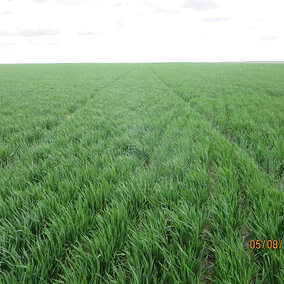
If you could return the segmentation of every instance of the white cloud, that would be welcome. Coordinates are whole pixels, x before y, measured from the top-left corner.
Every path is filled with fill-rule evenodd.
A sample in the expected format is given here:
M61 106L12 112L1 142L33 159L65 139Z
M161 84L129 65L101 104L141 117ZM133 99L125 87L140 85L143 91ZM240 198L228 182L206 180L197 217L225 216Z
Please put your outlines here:
M21 29L16 33L14 34L17 35L27 37L36 37L40 36L55 35L59 35L60 33L60 31L50 29L46 28L39 28L35 29Z
M15 36L32 37L44 36L55 35L59 35L60 33L60 31L44 28L38 28L36 29L20 29L17 31L0 31L0 36Z
M41 4L39 3L43 3L52 2L56 3L72 5L73 4L81 4L85 2L93 1L95 0L32 0L33 2Z
M144 3L150 7L152 8L152 12L161 13L168 13L172 14L172 13L176 14L177 12L177 14L181 13L177 8L179 7L177 7L173 9L172 7L170 8L167 7L162 5L162 2L159 6L159 4L155 4L154 2L151 2L144 0Z
M78 32L77 35L82 36L91 36L100 34L100 32L86 31L80 31L82 32Z
M193 9L198 10L207 10L216 9L218 6L215 2L206 0L185 0L183 6L184 7Z
M226 17L220 17L208 16L203 18L200 20L207 22L220 22L227 21L231 19L232 18L228 16Z
M274 35L266 35L262 37L261 36L260 40L265 41L272 41L280 39L280 36Z
M1 31L0 29L0 36L2 37L6 36L10 36L14 35L14 32L5 31Z
M236 1L218 0L109 0L2 0L0 14L0 63L19 62L120 62L169 61L202 61L271 60L284 60L283 50L284 46L284 18L282 14L284 7L284 0L270 0L270 2L255 0L240 0Z

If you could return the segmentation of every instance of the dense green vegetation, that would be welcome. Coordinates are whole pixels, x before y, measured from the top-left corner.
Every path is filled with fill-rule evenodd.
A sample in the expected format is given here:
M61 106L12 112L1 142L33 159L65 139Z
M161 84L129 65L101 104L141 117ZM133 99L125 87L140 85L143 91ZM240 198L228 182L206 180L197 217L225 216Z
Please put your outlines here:
M284 224L284 136L284 64L257 64L173 63L169 64L69 64L47 65L0 65L0 283L241 283L284 283L284 249L249 249L249 240L283 240Z

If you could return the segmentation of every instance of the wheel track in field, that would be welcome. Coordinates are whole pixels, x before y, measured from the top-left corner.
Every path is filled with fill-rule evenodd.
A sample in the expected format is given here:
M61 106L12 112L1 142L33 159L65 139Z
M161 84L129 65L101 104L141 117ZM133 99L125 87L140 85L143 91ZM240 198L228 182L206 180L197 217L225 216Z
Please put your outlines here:
M107 84L102 88L98 91L98 93L107 88L112 84L128 74L135 68L132 68L132 69L125 73L119 76L114 80L113 80ZM85 104L80 107L79 109L76 109L71 113L74 114L80 110L82 108L89 102L96 97L92 97L87 100L86 100ZM65 120L69 118L68 116L62 119L62 123ZM102 212L100 211L103 211L104 208L103 208L97 212L98 214ZM38 183L44 180L45 178L46 177L42 177L44 178L37 182ZM84 228L86 229L82 231L84 232L89 230L89 228ZM41 237L41 234L38 234L36 238ZM72 243L68 245L67 248L71 247ZM53 128L59 127L60 123ZM53 129L48 129L48 131L51 131ZM78 239L77 238L75 242L78 241L79 237ZM51 202L53 202L52 198L50 201ZM36 209L34 208L34 206L32 210ZM48 205L49 203L45 204Z
M283 168L284 167L280 166L278 174L276 170L271 176L268 171L253 157L251 152L244 147L240 147L239 143L233 141L234 135L232 135L230 128L225 129L223 133L219 128L218 123L213 120L206 117L205 113L201 111L191 104L190 105L190 101L193 97L184 97L183 93L178 91L159 76L155 71L151 69L152 72L170 89L183 100L197 113L203 117L203 119L207 121L213 128L230 142L234 146L238 147L242 152L247 154L251 161L252 160L259 170L263 172L269 180L273 181L276 185L281 187L281 179L283 176ZM201 80L196 86L197 89L201 84L202 86L202 81L206 80L207 72L201 76ZM253 84L259 89L262 89L266 91L265 87L255 81ZM228 109L228 104L225 108L226 115L228 122L231 118ZM255 117L250 116L253 121L255 122ZM240 74L240 77L245 77L244 74ZM190 80L185 80L181 83L187 82L186 81L190 82ZM274 96L275 99L279 99L279 96ZM276 181L277 177L279 177L280 181ZM245 83L249 86L251 86L250 83ZM266 92L264 96L269 96ZM194 97L199 97L199 95Z
M126 256L125 250L126 250L129 244L128 240L131 240L133 234L134 234L131 229L129 230L130 229L127 230L131 233L130 234L126 234L126 241L125 241L123 246L119 252L121 252L120 254L116 254L116 256L114 260L114 262L121 264L121 268L125 271L129 278L129 271L127 271L127 267L123 262L123 261ZM166 133L173 123L180 115L178 114L173 114L168 123L165 123L166 125L163 130L161 134L160 132L159 140L157 140L150 154L150 156L154 153L161 140L162 140ZM145 220L146 216L142 216L144 212L150 208L144 208L140 207L138 212L135 214L137 214L136 218L138 219L136 228L140 228L138 227L141 226L145 225ZM147 163L147 167L143 167L145 172L150 172L151 170L151 164L150 162L149 165ZM115 279L116 279L115 271L109 275ZM133 197L130 197L128 201L129 205L130 204ZM137 174L132 178L134 179L139 175ZM144 188L142 193L147 192ZM151 158L150 161L151 162Z
M30 186L31 184L33 185L38 184L45 180L46 179L46 175L45 175L38 177L37 176L37 171L36 173L29 174L31 173L26 173L25 176L26 180L25 181L25 186L26 188ZM135 68L132 68L132 69L125 73L119 76L114 80L110 82L103 88L101 90L105 89L109 86L114 82L119 80L121 77L125 76L133 70ZM3 192L3 196L8 197L10 193L7 190L7 194L4 189ZM49 159L46 156L45 158L40 161L43 161ZM54 129L60 126L58 124L57 126L52 129ZM0 168L0 170L4 171L5 169L1 168L3 169ZM51 129L47 131L52 131ZM39 144L43 143L42 141L41 143L37 143ZM66 117L63 121L66 119L67 119ZM89 102L91 101L90 99ZM94 100L94 97L93 98Z
M25 183L26 183L25 187L29 186L31 184L38 184L45 180L46 179L46 175L44 175L40 178L35 180L33 178L33 174L32 177L30 178L29 176L28 179ZM131 72L131 71L136 68L132 68L132 69L116 78L116 79L108 83L103 89L105 89L112 84L112 83L117 81ZM5 215L5 218L7 218L12 214L10 210L8 216ZM6 193L4 191L3 194L6 198L7 196L7 195L5 196ZM0 220L1 220L3 216L0 216ZM45 160L49 158L47 157L46 157ZM31 178L33 179L33 180L30 180ZM49 202L53 202L52 200ZM31 209L33 210L36 208ZM27 174L28 176L28 173Z
M234 147L238 149L239 152L244 153L247 158L249 158L249 159L258 170L263 173L268 180L268 181L272 179L272 178L251 155L245 148L243 148L237 143L233 141L227 136L222 133L219 128L218 125L214 124L214 122L207 118L204 113L199 110L191 105L189 101L190 99L189 97L188 101L184 99L182 95L177 92L174 88L163 80L156 72L151 69L150 69L165 86L169 89L177 96L180 98L189 105L189 107L211 126L211 128L215 131L227 141ZM274 178L273 177L273 181L276 182Z
M163 124L163 130L159 134L159 139L157 139L149 155L145 161L141 160L142 163L139 167L142 171L147 172L151 172L151 155L152 155L167 131L175 120L179 117L179 113L175 113ZM122 247L118 250L114 251L113 256L114 256L113 263L120 262L125 256L124 251L126 248L128 243L127 241L131 238L132 234L129 223L131 223L135 218L139 219L138 224L142 225L146 216L140 218L136 217L139 216L141 216L144 211L142 207L136 212L137 216L135 216L128 220L126 230L126 235L123 241ZM60 260L60 262L64 262L67 258L72 256L72 252L74 251L73 244L78 243L90 229L88 226L82 235L78 236L77 240L71 244L69 244L66 250L66 254L64 257L65 259ZM119 191L115 191L112 196L111 200L107 206L110 208L114 205L116 201L112 201L121 194ZM64 273L61 267L60 272L51 280L58 280L64 278ZM94 219L97 215L104 216L106 207L104 208L95 213ZM127 184L136 179L140 175L137 173L128 180L126 180ZM107 272L110 277L115 277L115 271L110 272L104 271L105 274ZM133 196L128 197L128 204L133 204L131 203ZM117 185L117 189L121 184L125 185L125 179ZM126 208L127 214L131 215L131 212L129 212L129 208Z
M142 163L140 167L142 171L148 172L152 171L151 170L151 156L155 151L161 140L162 140L166 133L173 123L180 115L177 111L163 124L163 130L159 133L159 137L153 146L152 150L147 157L145 161L142 160L143 164ZM115 251L114 254L115 258L114 258L113 262L120 262L125 256L124 251L126 247L127 249L128 240L131 239L132 233L127 227L126 230L126 235L123 241L124 243L120 249ZM64 278L64 273L61 268L60 271L52 280L58 280ZM72 244L69 244L68 247L69 252L65 255L65 259L72 256L72 250L73 252ZM99 210L95 215L105 216L105 210ZM141 207L137 212L137 216L141 216L145 209ZM209 267L207 276L214 275L214 271ZM127 180L127 183L131 183L131 180L134 180L139 174L137 173L136 175L131 177L131 179ZM144 217L139 219L138 224L143 225ZM119 196L120 192L115 192L113 196L112 195L112 200L113 200L116 195ZM134 196L130 196L127 203L132 204L131 201ZM111 200L107 207L110 207L115 203L112 201ZM115 278L115 274L116 273L112 272L108 275ZM78 240L82 239L84 235L80 235L75 243L79 241ZM128 212L129 209L127 207L127 214L131 214L131 212ZM207 269L210 264L207 263ZM124 186L125 179L122 183ZM210 257L209 263L211 260L211 255ZM62 259L61 262L65 262ZM131 218L130 222L133 220ZM88 227L88 232L90 229ZM87 232L86 230L83 234ZM119 187L119 183L118 185L117 187Z
M175 120L179 117L179 113L175 113L163 124L163 130L159 133L159 137L153 146L152 150L149 154L149 158L152 155L167 131ZM132 233L127 227L126 229L126 235L124 241L123 239L124 244L122 245L121 249L115 251L113 254L115 256L113 262L119 262L121 257L125 257L124 251L127 246L127 240L131 239ZM145 161L141 160L142 163L140 167L142 171L148 172L151 171L151 158L145 160ZM72 245L77 242L84 237L84 233L90 230L89 226L83 233L83 234L79 236L77 240L68 246L66 250L70 251L65 256L65 260L67 256L71 257L73 249ZM144 208L139 208L139 211L136 212L137 216L132 218L129 222L130 222L139 216L144 212ZM61 274L57 274L52 280L57 280L61 279L64 274L62 270L60 269ZM104 216L105 214L105 210L102 209L95 213L96 217L97 215ZM127 181L128 184L130 182L139 176L138 172ZM113 200L116 195L119 196L120 193L117 190L112 197ZM139 218L138 224L143 224L144 218ZM115 201L110 201L108 208L114 205ZM111 277L115 277L115 273L113 271L108 275ZM130 196L128 202L130 204L133 197L134 196ZM131 212L128 212L129 208L127 208L127 214L131 214ZM126 180L122 181L122 185L125 185L125 181ZM129 231L131 233L128 235ZM119 187L119 184L116 186Z
M133 71L136 67L135 67L133 68L132 68L126 72L122 74L121 74L113 80L109 82L102 87L98 89L95 89L95 93L98 94L109 87L111 85L118 81L123 77L126 76ZM67 119L69 119L81 109L84 107L95 98L95 94L92 94L90 97L86 98L84 102L81 106L77 108L73 111L63 117L62 120L63 121Z
M109 82L102 87L98 89L95 89L93 93L90 97L85 98L82 104L81 104L72 111L58 118L57 123L52 126L49 128L44 130L42 137L39 139L37 139L32 142L28 143L28 148L30 148L35 145L39 145L39 144L43 143L45 137L47 133L49 133L55 129L59 128L62 124L65 121L71 118L79 111L84 107L96 97L95 94L98 94L109 87L111 85L119 80L123 77L126 76L136 68L135 66L134 68L132 68L126 72L121 74L113 80ZM5 168L9 166L9 167L13 166L19 162L19 158L24 153L23 149L21 152L16 151L12 156L11 154L5 163L0 163L0 169L4 170Z
M207 214L207 220L202 233L201 239L205 245L205 249L207 254L208 254L206 257L202 255L202 266L199 268L206 271L203 273L201 279L201 283L209 283L214 282L215 276L215 269L214 264L216 261L216 259L214 251L209 249L212 245L212 241L211 236L212 228L210 220L210 206L212 202L212 198L214 194L214 190L216 185L215 173L214 169L213 164L214 161L212 161L209 166L209 177L211 181L211 185L210 187L211 191L207 200L207 206L206 210Z
M260 89L264 90L264 95L266 96L273 97L277 99L281 99L282 98L282 94L279 95L274 92L270 90L266 87L262 85L262 84L258 82L258 78L257 80L254 75L250 75L249 77L250 79L254 79L255 80L250 80L247 84L250 86L252 84L256 86ZM247 73L246 76L242 73L241 76L242 77L245 79L247 79Z
M174 94L182 99L186 103L187 103L194 112L201 116L201 118L207 122L211 128L215 131L229 143L232 147L236 147L240 153L244 153L245 155L261 173L263 173L268 180L270 180L268 175L260 166L250 155L246 150L241 148L238 144L230 140L230 136L224 135L219 129L217 125L213 124L213 122L207 119L204 114L195 108L190 105L189 99L185 100L182 95L175 91L175 89L165 82L155 71L151 70L167 88L171 90ZM203 257L202 268L207 270L203 275L201 279L202 283L210 283L214 282L215 274L214 263L216 260L215 255L211 253L208 257ZM210 215L208 212L208 219L206 223L204 229L202 237L201 235L202 240L206 243L205 247L209 248L208 247L211 243L211 238L210 236L211 232L210 219ZM250 237L250 229L247 223L243 229L242 236L241 240L246 250L249 250L247 244ZM239 202L241 211L246 214L245 212L245 208L243 207L246 202L246 195L244 190L240 185L240 198ZM209 176L212 181L212 187L214 190L215 182L215 177L214 170L211 165L209 172ZM211 199L213 195L212 196L212 192L208 199ZM210 206L208 203L208 211L210 211Z
M93 94L89 97L85 98L83 103L72 111L67 114L66 114L59 119L60 121L58 124L53 127L52 126L49 130L48 128L47 131L50 131L54 129L59 127L66 119L70 119L73 116L95 98L95 94L98 94L109 87L111 85L119 80L123 77L126 76L136 68L135 66L134 68L132 68L126 72L121 74L117 77L111 81L105 84L100 88L99 89L95 89Z
M211 202L214 195L214 190L216 186L216 182L214 166L214 158L210 163L208 173L210 180L211 186L210 184L211 193L210 191L208 197L205 202L207 218L204 228L201 235L201 239L205 245L204 249L206 254L201 257L201 265L199 269L201 276L201 283L213 283L216 277L215 274L215 266L214 266L216 259L215 255L214 250L210 249L212 246L212 236L211 238L212 228L210 218L210 214ZM186 99L180 94L174 90L172 87L167 84L151 69L150 69L155 75L167 88L171 90L186 103L189 104L189 99L191 98ZM201 86L201 83L197 84ZM202 77L205 78L205 76Z
M179 116L179 113L175 112L170 119L165 122L164 124L163 131L160 133L159 138L156 142L152 151L150 154L155 151L156 147L157 146L167 130L170 126L173 121ZM83 234L78 236L75 241L76 242L69 243L67 246L66 251L70 249L74 243L75 243L80 240L83 235L84 237L84 233L85 233L91 229L88 227L83 230ZM141 170L143 167L146 171L150 171L151 169L150 165L150 161L146 160L144 164L143 162L141 165ZM115 81L119 80L122 77L126 75L132 71L131 69L130 71L125 74L121 75L120 77L113 81L108 84L105 88L106 88L110 85ZM104 214L104 208L100 209L102 210L98 210L95 215L100 214ZM60 275L56 275L55 278L55 279L59 279L57 277ZM112 202L109 203L108 206L111 206ZM76 113L77 110L73 112ZM146 166L145 165L146 162Z

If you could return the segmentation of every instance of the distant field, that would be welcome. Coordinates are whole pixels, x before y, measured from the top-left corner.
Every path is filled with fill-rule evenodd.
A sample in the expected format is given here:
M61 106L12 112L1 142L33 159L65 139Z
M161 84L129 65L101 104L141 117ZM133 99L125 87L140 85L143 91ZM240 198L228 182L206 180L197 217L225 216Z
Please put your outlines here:
M166 63L162 64L74 64L40 65L0 65L0 283L212 283L284 283L284 237L284 64L223 63ZM261 240L262 249L249 249L250 240ZM269 240L277 240L269 250Z

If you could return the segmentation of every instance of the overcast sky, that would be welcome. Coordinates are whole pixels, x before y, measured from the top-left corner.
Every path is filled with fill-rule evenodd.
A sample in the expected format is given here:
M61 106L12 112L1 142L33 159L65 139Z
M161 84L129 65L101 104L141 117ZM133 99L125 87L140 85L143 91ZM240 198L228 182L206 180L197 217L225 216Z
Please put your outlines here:
M284 61L284 0L145 0L12 0L0 0L0 63L81 62L142 62L185 61L252 61L257 60Z

